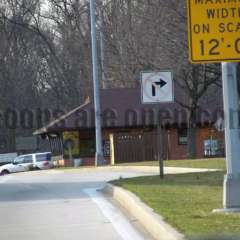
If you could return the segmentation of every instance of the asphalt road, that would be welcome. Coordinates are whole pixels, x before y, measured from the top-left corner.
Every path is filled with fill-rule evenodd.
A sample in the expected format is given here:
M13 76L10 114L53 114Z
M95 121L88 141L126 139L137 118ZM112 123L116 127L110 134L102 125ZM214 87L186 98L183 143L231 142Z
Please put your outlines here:
M126 217L111 200L104 197L97 189L102 188L107 181L121 177L132 177L142 175L149 175L149 173L134 170L118 171L104 169L100 171L89 170L79 171L62 171L56 170L22 173L0 177L0 240L71 240L75 239L90 240L100 239L107 240L132 240L151 239L146 232L142 230L131 216Z

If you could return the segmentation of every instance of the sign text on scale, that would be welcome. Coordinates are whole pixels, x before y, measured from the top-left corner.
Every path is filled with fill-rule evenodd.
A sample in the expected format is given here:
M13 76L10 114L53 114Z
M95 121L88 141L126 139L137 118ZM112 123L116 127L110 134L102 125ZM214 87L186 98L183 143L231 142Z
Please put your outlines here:
M209 62L232 62L240 60L240 0L188 0L188 17L190 56L190 61L194 63Z

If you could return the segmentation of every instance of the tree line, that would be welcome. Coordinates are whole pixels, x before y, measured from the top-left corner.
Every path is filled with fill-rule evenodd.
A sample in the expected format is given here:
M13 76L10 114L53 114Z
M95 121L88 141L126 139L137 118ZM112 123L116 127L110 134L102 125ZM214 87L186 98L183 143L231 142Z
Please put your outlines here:
M59 109L67 111L81 104L92 92L91 38L89 0L2 0L0 4L0 105L1 112L11 108L20 111L24 109ZM106 0L97 2L97 18L99 61L101 72L101 82L102 88L128 87L139 87L140 71L154 71L162 69L171 69L174 73L176 102L189 111L188 133L189 137L188 151L190 157L194 157L196 151L195 147L196 133L196 114L201 102L209 104L217 98L221 97L221 77L219 64L201 65L190 65L188 58L186 1L164 0ZM7 140L7 144L9 151L14 148L14 140L16 135L31 134L32 129L28 130L19 128L15 129L7 129L1 121L1 137Z

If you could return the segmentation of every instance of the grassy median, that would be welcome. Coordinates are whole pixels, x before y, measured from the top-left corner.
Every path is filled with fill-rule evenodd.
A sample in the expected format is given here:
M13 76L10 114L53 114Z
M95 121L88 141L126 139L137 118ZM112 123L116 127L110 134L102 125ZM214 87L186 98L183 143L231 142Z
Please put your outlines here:
M222 185L224 172L209 172L205 173L197 173L174 175L167 175L164 180L160 180L158 176L144 177L140 177L132 179L123 179L112 182L115 184L131 191L141 198L144 202L155 210L159 214L163 216L166 221L190 238L201 235L200 239L240 239L240 214L232 214L228 215L220 214L213 214L211 210L223 207L222 206ZM229 235L239 235L235 238L223 238L219 237L215 238L204 237L204 236L217 235L223 236L224 234Z

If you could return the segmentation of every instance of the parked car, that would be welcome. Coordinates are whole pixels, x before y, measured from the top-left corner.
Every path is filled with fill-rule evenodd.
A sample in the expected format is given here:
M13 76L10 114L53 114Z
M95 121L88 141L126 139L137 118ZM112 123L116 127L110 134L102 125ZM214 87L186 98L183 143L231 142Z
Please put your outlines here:
M35 168L41 170L52 168L54 167L53 160L52 161L52 156L51 152L47 152L45 153L39 153L33 154L34 163L33 166Z
M45 153L37 153L25 155L21 155L15 158L12 163L4 165L0 167L0 175L5 175L7 174L20 172L27 171L35 169L41 170L46 169L52 168L53 166L51 152L47 152Z

